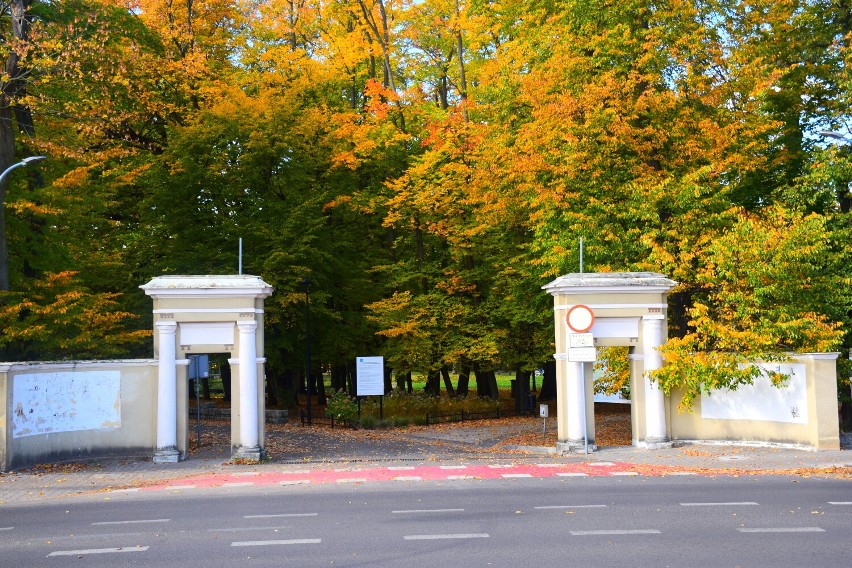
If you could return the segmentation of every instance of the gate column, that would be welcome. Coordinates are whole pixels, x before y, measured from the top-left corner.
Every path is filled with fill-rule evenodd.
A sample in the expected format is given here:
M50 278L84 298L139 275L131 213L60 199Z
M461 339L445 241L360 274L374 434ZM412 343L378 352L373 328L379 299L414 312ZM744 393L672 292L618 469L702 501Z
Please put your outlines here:
M645 400L645 438L643 446L652 449L671 446L667 431L664 394L657 384L649 379L649 373L662 367L663 362L659 348L664 344L663 333L663 315L647 315L642 318L643 355L644 365L643 377Z
M179 453L177 447L177 401L176 356L176 336L177 324L173 321L157 321L156 325L159 341L157 397L157 438L153 461L159 463L173 463L179 461Z
M239 409L240 415L239 420L240 428L238 445L236 449L236 457L253 460L258 460L262 457L259 445L258 422L258 387L256 337L257 321L237 321L239 332Z

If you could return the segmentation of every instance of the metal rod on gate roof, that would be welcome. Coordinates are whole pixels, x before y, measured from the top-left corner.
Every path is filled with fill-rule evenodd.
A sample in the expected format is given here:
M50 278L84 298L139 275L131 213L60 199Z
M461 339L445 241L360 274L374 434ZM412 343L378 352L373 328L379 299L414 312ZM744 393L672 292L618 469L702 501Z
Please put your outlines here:
M242 238L239 238L239 242L238 265L238 274L242 276L243 268L242 270L243 262L243 242Z

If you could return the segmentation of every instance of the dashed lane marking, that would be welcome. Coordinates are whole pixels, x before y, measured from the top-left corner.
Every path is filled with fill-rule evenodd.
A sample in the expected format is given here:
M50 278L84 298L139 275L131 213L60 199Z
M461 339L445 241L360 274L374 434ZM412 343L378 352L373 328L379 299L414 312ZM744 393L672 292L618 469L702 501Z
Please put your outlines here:
M135 520L107 521L93 522L90 524L94 526L111 525L141 524L156 523L163 523L170 522L170 519L137 519Z
M413 535L405 535L403 540L431 540L454 539L490 538L489 533L459 533L457 534L435 534Z
M743 533L804 533L825 532L824 529L817 527L774 527L770 528L738 528L737 531Z
M300 479L298 480L285 480L280 482L281 487L282 486L299 485L306 484L310 484L312 480L308 479Z
M111 548L91 549L71 550L55 551L48 554L49 557L64 556L80 556L94 554L119 553L134 552L142 552L148 550L149 546L138 546L126 548L122 547Z
M588 477L588 474L579 472L558 472L555 474L559 477Z
M367 478L342 478L336 480L336 483L365 483L367 482Z
M440 468L438 469L445 470L450 470L467 469L468 466L464 465L442 465L438 467Z
M404 510L394 510L390 512L393 514L418 514L439 513L460 512L464 512L464 508L449 508L447 509L426 509Z
M242 518L247 519L257 519L280 518L305 517L316 517L319 513L283 513L281 514L268 514L250 515L246 515Z
M298 539L276 540L254 541L239 541L230 543L232 547L270 546L275 545L288 545L311 544L321 544L322 539L317 538L315 539Z
M565 509L593 508L606 508L606 505L602 504L592 504L588 505L561 505L541 506L537 506L533 508L539 510L558 509L562 510Z
M760 505L756 502L689 502L685 503L680 503L681 506L689 507L692 506L755 506Z
M618 471L610 473L613 476L638 476L639 474L638 472L630 471Z
M842 505L840 506L848 505L852 505L852 502L828 502L828 504L835 505Z
M644 535L661 534L659 530L653 529L628 529L624 530L597 530L575 531L570 531L570 534L574 536L599 536L622 535Z
M392 478L395 481L422 481L423 478L420 476L397 476Z
M292 526L268 526L264 527L241 527L221 528L207 529L207 533L225 533L248 532L257 532L267 530L279 531L293 528Z
M0 531L9 531L14 529L14 527L0 527Z
M506 474L502 474L502 476L500 477L507 478L532 478L533 476L532 474L526 473L508 473Z
M247 487L255 485L255 482L229 482L227 483L223 483L220 487L226 488L230 488Z

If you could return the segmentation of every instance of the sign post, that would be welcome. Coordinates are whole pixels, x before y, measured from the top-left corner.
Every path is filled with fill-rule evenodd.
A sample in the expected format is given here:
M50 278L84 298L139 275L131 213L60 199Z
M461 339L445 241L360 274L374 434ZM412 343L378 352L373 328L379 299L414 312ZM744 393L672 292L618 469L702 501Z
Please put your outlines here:
M595 315L591 308L581 303L570 307L565 318L566 323L569 329L568 340L568 361L581 363L580 370L582 405L582 416L585 453L589 454L588 443L588 431L586 405L585 362L596 362L596 351L594 345L594 337L590 330L594 327Z

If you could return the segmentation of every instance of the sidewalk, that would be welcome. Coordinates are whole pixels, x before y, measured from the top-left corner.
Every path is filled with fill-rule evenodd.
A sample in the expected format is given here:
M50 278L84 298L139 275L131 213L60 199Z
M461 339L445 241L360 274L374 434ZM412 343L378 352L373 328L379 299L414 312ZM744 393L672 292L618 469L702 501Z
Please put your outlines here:
M259 464L231 464L227 438L228 423L205 421L200 451L192 451L187 460L176 464L155 464L147 457L111 458L44 466L0 475L0 507L47 499L88 494L102 494L119 489L152 487L191 481L207 487L231 483L237 478L263 477L280 480L293 473L326 479L332 471L340 475L331 481L346 480L346 472L359 471L357 478L388 479L387 470L418 470L418 476L432 479L430 471L470 468L480 472L488 468L519 468L517 476L539 476L559 467L560 475L584 475L592 469L614 475L669 475L676 474L729 475L776 474L817 475L852 478L852 437L845 435L842 440L845 449L834 451L812 451L791 448L720 445L687 445L650 451L629 446L605 446L590 454L555 455L555 431L541 435L542 422L531 417L395 430L356 431L294 425L270 425L266 438L269 460ZM552 437L554 444L538 445L528 443ZM191 448L195 445L195 430L190 432Z

